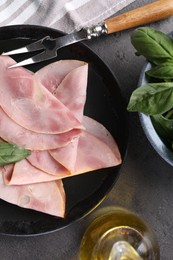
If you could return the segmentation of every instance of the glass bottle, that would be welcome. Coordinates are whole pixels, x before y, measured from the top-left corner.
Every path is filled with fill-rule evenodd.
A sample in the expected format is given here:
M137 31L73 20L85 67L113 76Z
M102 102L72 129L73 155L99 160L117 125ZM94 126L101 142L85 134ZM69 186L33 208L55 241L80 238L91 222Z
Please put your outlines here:
M89 226L86 231L82 239L80 249L80 260L159 260L159 249L157 241L155 235L145 222L133 213L125 209L121 208L110 207L105 209L105 213L96 218Z

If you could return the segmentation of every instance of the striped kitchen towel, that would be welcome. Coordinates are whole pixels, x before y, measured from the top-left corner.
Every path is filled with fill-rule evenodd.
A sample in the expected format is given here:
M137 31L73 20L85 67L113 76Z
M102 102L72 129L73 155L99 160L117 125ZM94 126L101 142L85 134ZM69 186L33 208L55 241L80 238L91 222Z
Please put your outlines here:
M111 16L126 6L135 1L135 0L75 0L0 0L0 26L20 24L31 24L47 26L53 28L69 33L75 30L78 30L83 27L94 25L98 23Z

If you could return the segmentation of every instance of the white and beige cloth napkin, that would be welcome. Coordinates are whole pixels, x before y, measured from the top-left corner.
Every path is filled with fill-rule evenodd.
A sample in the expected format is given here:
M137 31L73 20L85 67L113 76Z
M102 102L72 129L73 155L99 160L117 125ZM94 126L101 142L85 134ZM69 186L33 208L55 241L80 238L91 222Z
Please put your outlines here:
M0 26L20 24L30 24L46 26L60 30L69 33L75 30L78 30L83 27L94 25L102 21L103 21L136 0L70 0L0 0Z

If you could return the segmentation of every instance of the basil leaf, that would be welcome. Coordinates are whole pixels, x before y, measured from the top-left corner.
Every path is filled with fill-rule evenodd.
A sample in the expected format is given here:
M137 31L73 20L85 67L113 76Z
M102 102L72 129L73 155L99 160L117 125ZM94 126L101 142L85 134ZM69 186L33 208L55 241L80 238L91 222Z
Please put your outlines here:
M131 36L131 42L137 51L138 55L142 55L148 60L153 63L157 65L168 61L173 60L173 41L170 37L159 31L148 27L142 27L133 31L132 35Z
M156 66L146 72L147 75L154 78L166 80L170 80L173 79L173 61L171 62L166 62L162 64Z
M30 151L29 151L14 144L12 144L5 142L0 142L0 166L1 166L12 163L19 161L25 158L30 155Z
M172 143L173 141L173 119L168 119L166 118L162 115L155 115L151 117L152 122L157 132L160 136L162 138L166 141L170 143Z
M127 110L133 112L142 112L149 115L162 114L166 112L172 108L173 106L173 82L163 82L159 83L150 83L146 84L141 87L136 89L132 94L128 105Z
M167 120L168 119L173 119L173 109L169 110L166 114L165 112L164 116Z

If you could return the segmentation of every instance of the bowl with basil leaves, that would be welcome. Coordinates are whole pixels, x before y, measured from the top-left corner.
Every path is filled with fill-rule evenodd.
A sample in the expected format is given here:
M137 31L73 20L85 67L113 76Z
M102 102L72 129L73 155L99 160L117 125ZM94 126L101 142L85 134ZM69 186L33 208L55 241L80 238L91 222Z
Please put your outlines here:
M127 109L131 112L139 112L139 115L142 126L147 137L153 147L164 160L173 166L173 32L168 35L158 30L147 27L142 27L133 31L131 38L132 44L136 50L136 54L144 56L147 61L141 73L138 85L138 87L132 92Z

